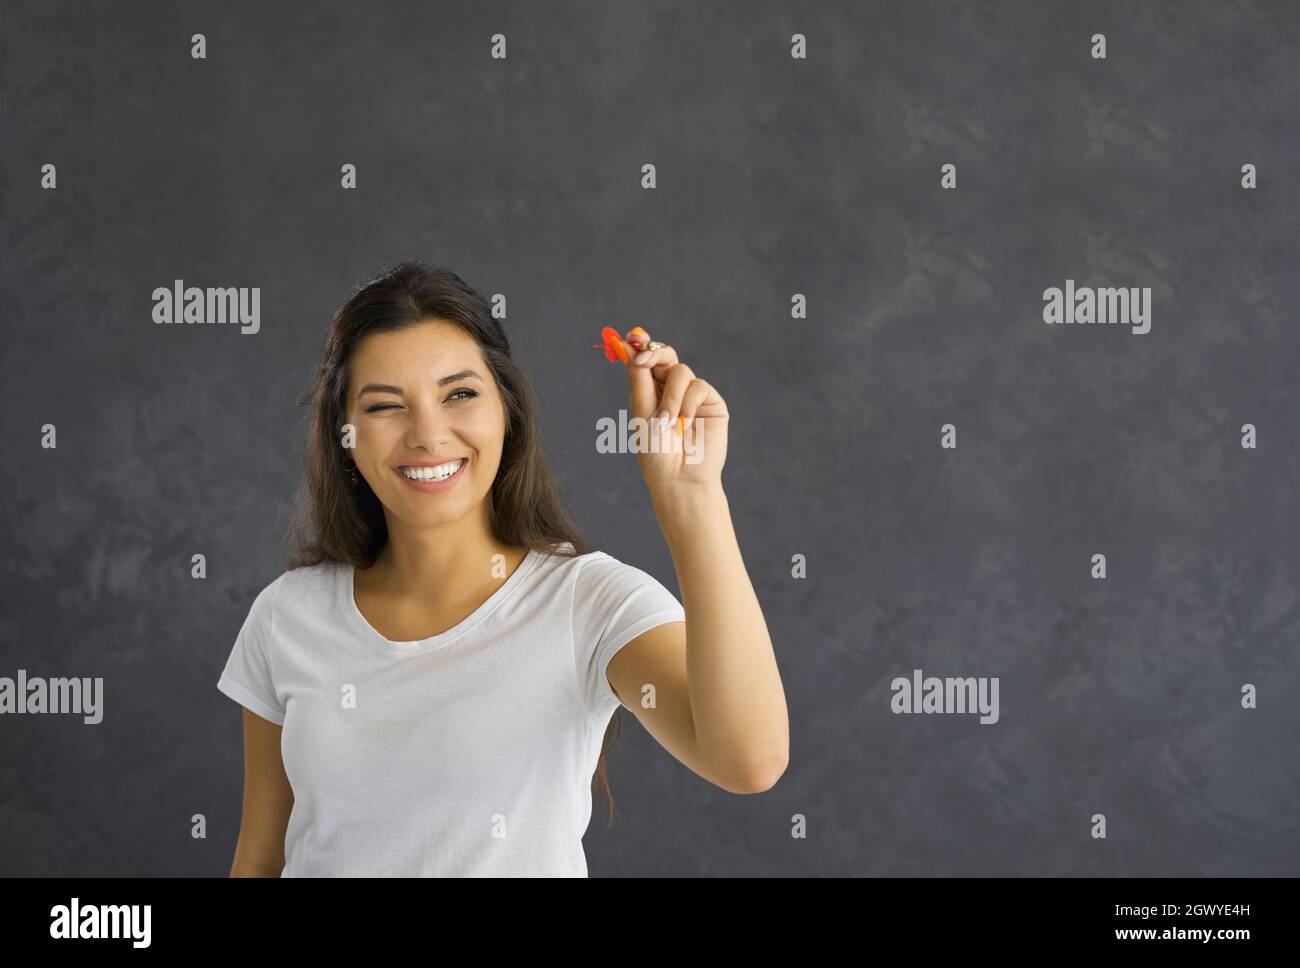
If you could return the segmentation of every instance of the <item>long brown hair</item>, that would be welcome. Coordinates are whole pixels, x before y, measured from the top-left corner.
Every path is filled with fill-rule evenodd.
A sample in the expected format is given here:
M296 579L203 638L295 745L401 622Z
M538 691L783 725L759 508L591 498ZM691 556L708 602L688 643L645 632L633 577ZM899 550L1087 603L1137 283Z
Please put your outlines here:
M375 562L387 539L387 526L380 501L363 478L352 485L340 440L346 417L347 363L366 336L435 320L456 324L476 340L505 404L506 426L500 467L491 489L491 527L496 541L568 557L593 551L572 520L540 439L537 400L529 380L513 356L504 329L483 298L450 269L406 260L363 285L336 313L327 334L318 372L298 405L313 407L304 459L305 473L287 537L290 545L287 567L292 569L334 561L364 569ZM593 794L607 798L612 826L614 809L604 758L621 731L619 710L608 725L593 780Z

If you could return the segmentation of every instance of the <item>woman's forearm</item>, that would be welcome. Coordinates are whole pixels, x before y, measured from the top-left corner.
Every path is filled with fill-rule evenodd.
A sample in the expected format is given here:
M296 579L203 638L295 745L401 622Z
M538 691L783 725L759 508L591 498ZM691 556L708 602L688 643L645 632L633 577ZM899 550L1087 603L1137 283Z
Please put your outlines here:
M727 498L721 484L688 483L651 492L653 505L673 558L686 616L688 687L697 743L704 756L764 789L774 784L787 765L789 749L788 711L770 636L741 554L731 520Z

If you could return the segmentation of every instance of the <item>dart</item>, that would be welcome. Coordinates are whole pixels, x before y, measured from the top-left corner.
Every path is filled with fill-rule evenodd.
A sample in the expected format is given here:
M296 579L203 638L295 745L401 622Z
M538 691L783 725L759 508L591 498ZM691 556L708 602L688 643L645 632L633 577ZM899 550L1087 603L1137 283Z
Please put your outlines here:
M605 325L601 332L603 343L599 344L593 344L593 348L603 349L608 360L612 362L620 361L627 363L630 358L618 332L611 327Z

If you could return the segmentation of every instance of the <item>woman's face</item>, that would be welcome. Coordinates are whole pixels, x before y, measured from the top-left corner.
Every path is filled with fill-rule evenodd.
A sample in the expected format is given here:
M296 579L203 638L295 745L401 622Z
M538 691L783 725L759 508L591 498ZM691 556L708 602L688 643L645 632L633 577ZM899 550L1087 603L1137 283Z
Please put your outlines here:
M347 422L356 427L355 444L350 453L359 470L390 516L410 526L430 526L460 519L486 499L499 468L505 433L505 405L476 341L460 327L444 321L434 320L402 329L365 336L348 363ZM462 459L466 461L452 477L436 480L452 468L434 467Z

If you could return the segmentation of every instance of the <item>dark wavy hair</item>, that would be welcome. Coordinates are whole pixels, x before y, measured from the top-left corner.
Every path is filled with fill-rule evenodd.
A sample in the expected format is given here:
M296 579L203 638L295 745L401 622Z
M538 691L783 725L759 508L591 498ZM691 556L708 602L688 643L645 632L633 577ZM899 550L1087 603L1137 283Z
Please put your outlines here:
M365 336L437 320L457 325L475 339L505 404L506 426L500 466L490 491L492 531L498 542L566 556L592 552L572 519L540 439L537 400L529 380L513 356L502 324L491 313L486 300L451 270L414 261L404 261L366 283L340 307L329 327L320 363L311 388L297 402L312 409L304 460L305 472L287 537L290 548L286 567L293 569L334 561L364 569L375 562L387 539L387 525L380 501L363 478L352 485L340 439L346 419L347 364ZM615 810L604 759L621 732L620 709L607 728L593 782L593 794L608 799L611 826Z

